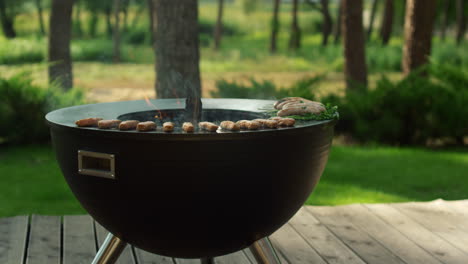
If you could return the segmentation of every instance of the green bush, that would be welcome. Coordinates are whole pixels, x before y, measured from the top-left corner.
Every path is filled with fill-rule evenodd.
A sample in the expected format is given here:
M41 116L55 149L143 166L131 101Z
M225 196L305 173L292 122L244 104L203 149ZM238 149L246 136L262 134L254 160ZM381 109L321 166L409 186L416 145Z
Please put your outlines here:
M266 80L260 81L250 78L248 84L241 84L235 81L230 82L223 79L216 81L217 90L211 92L211 96L217 98L239 98L262 99L277 99L292 96L297 96L312 100L315 100L315 90L318 84L325 76L320 75L315 77L305 78L294 83L291 87L277 88L273 82Z
M331 101L340 106L340 123L337 127L338 131L350 134L355 138L363 142L375 142L399 145L424 145L431 139L450 139L454 142L461 143L464 136L468 135L468 129L467 122L468 110L466 106L468 102L468 78L462 70L437 65L426 69L429 76L423 77L416 72L409 75L401 81L393 82L385 77L378 81L375 89L364 91L349 91L343 99L332 95L323 100Z
M0 77L0 127L3 127L0 131L0 142L14 144L43 142L49 139L49 130L46 124L44 117L48 112L58 108L83 103L83 93L77 89L73 89L67 92L61 91L53 87L47 89L33 84L29 75L25 73L21 73L10 78L4 78Z
M0 64L9 65L15 64L30 63L41 62L45 60L46 44L45 39L39 39L31 38L25 39L17 38L12 40L0 39Z

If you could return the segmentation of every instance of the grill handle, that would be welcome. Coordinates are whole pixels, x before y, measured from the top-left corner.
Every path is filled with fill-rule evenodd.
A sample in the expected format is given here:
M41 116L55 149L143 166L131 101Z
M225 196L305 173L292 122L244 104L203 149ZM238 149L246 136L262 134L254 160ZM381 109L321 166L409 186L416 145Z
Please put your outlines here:
M115 155L113 154L102 153L80 150L78 150L78 173L84 175L93 176L111 179L115 179Z

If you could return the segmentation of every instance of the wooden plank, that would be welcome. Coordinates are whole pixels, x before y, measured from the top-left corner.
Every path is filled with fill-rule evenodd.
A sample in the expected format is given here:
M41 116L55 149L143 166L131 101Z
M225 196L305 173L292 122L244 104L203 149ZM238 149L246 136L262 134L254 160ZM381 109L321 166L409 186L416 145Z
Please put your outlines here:
M364 264L365 262L360 258L330 231L323 225L312 215L304 208L301 208L289 222L292 226L329 264L337 263Z
M432 232L443 238L450 243L467 253L468 253L468 234L461 229L459 221L464 221L458 218L454 218L453 215L446 213L440 210L436 210L427 207L427 203L403 203L399 204L390 204L395 208L404 214L410 217L414 220L419 223Z
M173 259L174 258L159 255L148 252L134 247L134 250L137 261L137 263L142 264L173 264L175 263Z
M121 254L119 258L116 263L117 264L135 264L137 263L133 255L131 245L127 245ZM100 247L109 233L105 228L95 221L94 220L95 225L97 241L98 243L98 247Z
M64 216L63 223L63 264L90 264L96 255L96 243L93 219L88 215L78 215L74 216L68 215L70 216Z
M467 254L452 245L445 240L431 232L427 229L415 221L389 205L381 204L366 204L365 206L384 221L392 226L400 232L419 245L419 246L427 251L442 262L449 264L464 264L468 258Z
M23 263L24 259L24 254L26 245L28 228L28 216L15 216L17 217L0 218L0 263L10 264Z
M46 263L51 264L60 264L60 254L61 222L61 216L49 216L33 215L31 219L31 223L29 240L27 253L26 264L42 264Z
M339 212L344 206L331 207L325 206L313 206L305 208L339 238L367 263L404 263L403 261L366 233L358 228L348 220L340 217Z
M257 262L250 249L248 248L247 248L243 250L244 253L250 261L250 262L256 264L254 263L258 263ZM281 252L277 249L275 245L274 246L275 250L281 262L281 263L285 264L289 263L288 262L284 257Z
M175 261L177 264L199 264L201 263L200 259L183 259L179 258L175 259Z
M468 232L468 208L466 200L454 201L445 201L441 199L433 201L428 204L429 208L432 208L440 212L443 211L444 214L450 214L449 220L455 218L457 218L456 225L460 228L466 233Z
M371 236L404 261L408 263L435 264L439 264L439 261L426 251L422 249L416 244L390 225L380 219L365 207L359 204L354 204L352 205L342 207L338 215L343 218L348 220L356 226Z
M252 263L250 261L244 253L243 251L240 251L218 257L215 258L215 263L220 264L248 264Z
M285 225L273 234L270 238L274 246L282 253L289 263L299 264L314 263L326 263L318 254L289 224L285 224Z

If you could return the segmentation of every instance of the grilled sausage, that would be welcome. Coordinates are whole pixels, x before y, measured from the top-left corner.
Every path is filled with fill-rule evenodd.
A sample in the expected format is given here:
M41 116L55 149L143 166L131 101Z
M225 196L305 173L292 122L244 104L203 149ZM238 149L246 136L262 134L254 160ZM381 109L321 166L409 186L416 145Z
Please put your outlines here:
M218 128L218 126L213 123L209 122L199 122L199 128L205 130L212 132L215 132Z
M172 132L174 128L174 123L170 122L165 122L163 125L163 131L166 132Z
M128 120L121 122L119 125L119 130L132 130L136 129L137 126L139 122L138 120Z
M79 127L97 127L100 120L102 120L102 118L88 118L84 119L78 120L74 123Z
M239 124L237 124L231 121L224 121L220 123L221 128L226 130L235 131L239 131L240 129L240 128Z
M255 121L249 121L248 125L247 123L247 128L250 130L256 130L260 128L261 126L261 124L259 122Z
M235 123L238 125L239 125L240 129L248 129L248 124L252 121L246 120L240 120Z
M251 120L257 122L262 126L266 125L264 124L269 120L265 119L253 119L255 120Z
M303 115L308 113L319 114L324 111L326 110L324 106L317 102L313 102L315 103L302 103L292 104L285 106L282 110L278 111L277 115L281 117L285 116L294 115Z
M281 126L291 127L294 126L295 122L295 119L291 118L280 118L282 119L278 120L278 125Z
M295 102L300 103L304 103L315 102L310 100L309 100L299 97L287 97L278 101L274 104L274 108L279 110L283 109L284 105L290 103Z
M115 128L119 126L119 124L123 121L119 120L100 120L98 123L98 128L101 129L106 129Z
M271 128L271 129L279 127L278 126L278 121L274 120L266 120L263 125L264 125L265 128Z
M138 123L137 128L138 131L151 131L156 129L156 123L152 121L145 121L147 122L142 122Z
M194 132L194 127L192 123L188 122L184 122L182 127L183 131L188 132L186 133Z

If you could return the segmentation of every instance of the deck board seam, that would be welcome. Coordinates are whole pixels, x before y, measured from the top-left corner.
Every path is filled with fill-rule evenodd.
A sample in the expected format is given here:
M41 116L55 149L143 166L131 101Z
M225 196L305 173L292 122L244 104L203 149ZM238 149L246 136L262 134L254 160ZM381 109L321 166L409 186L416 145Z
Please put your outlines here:
M306 244L309 245L309 249L310 248L326 263L328 263L324 257L311 245L309 244L311 243L308 243L307 239L303 238L305 237L301 235L300 232L299 232L295 229L293 225L288 222L285 224L289 225L292 230L297 233L302 240L305 241Z
M22 261L23 264L27 264L27 260L29 245L31 229L32 216L30 215L27 216L26 227L26 235L24 243L24 248L23 252Z
M455 248L467 254L468 256L468 252L465 250L459 247L452 242L441 236L437 233L432 231L427 228L425 229L427 229L433 234L446 242ZM416 218L412 217L412 216L407 214L402 210L401 210L396 206L391 205L393 204L389 204L390 206L411 219L416 222L420 225L424 227L426 227Z

